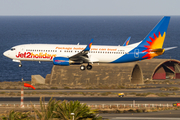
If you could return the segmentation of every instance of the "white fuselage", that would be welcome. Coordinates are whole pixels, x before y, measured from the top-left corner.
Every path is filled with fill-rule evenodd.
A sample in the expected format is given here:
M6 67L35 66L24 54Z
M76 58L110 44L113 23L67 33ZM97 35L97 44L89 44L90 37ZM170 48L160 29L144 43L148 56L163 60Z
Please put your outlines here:
M56 57L66 57L68 58L82 51L86 46L87 45L75 45L57 44L23 44L25 45L20 45L10 48L12 49L5 52L4 51L4 55L12 59L14 60L12 61L53 61L53 58ZM133 44L126 46L106 46L92 45L92 46L88 54L88 55L90 62L111 62L121 57L126 54L128 54L130 50L134 49L140 42L139 43Z

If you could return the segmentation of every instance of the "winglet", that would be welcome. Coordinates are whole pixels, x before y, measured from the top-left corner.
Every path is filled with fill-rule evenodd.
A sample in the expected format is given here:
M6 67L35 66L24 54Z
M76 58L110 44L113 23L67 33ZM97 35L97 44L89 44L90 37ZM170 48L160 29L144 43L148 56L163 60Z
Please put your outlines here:
M127 46L128 45L131 38L132 37L128 37L124 44L123 45L123 46Z
M90 42L83 51L89 51L90 50L92 45L93 40L92 38Z

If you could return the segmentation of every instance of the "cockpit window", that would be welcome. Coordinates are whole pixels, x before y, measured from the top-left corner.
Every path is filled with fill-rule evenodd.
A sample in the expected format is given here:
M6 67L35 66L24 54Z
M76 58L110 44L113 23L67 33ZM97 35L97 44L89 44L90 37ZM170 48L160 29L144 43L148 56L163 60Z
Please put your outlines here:
M15 48L11 48L11 51L15 50Z

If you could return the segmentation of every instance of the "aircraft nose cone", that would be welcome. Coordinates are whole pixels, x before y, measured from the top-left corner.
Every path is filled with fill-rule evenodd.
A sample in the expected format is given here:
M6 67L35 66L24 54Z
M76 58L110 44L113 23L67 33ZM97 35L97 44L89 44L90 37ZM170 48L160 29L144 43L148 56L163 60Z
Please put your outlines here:
M7 57L8 55L8 51L6 51L2 54Z

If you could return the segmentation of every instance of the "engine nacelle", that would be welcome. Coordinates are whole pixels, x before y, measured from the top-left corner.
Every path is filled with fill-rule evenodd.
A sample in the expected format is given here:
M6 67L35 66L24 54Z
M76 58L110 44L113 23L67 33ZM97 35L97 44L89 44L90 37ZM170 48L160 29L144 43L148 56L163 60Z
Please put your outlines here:
M71 62L69 59L70 58L60 57L55 57L53 60L53 64L56 65L69 66Z

